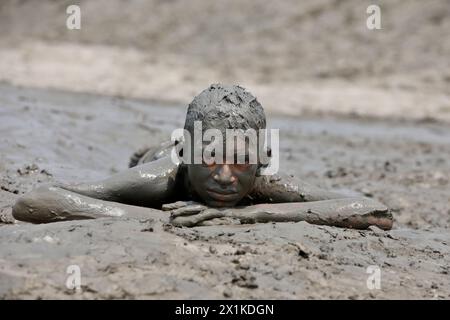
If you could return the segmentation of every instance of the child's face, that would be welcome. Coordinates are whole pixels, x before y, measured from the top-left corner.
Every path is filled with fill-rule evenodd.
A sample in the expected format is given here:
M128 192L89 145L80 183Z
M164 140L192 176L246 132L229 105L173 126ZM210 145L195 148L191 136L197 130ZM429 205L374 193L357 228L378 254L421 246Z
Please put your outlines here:
M188 165L188 176L191 184L195 191L202 199L206 204L215 207L230 207L235 205L251 191L255 180L257 168L257 164L228 164L214 164L210 165L204 164L192 164Z
M252 190L255 181L258 165L250 163L247 156L245 163L236 163L237 152L242 150L235 150L235 159L230 163L223 159L222 164L216 163L208 164L204 162L201 164L190 164L187 166L188 170L188 176L191 185L197 194L207 205L215 207L231 207L235 205Z

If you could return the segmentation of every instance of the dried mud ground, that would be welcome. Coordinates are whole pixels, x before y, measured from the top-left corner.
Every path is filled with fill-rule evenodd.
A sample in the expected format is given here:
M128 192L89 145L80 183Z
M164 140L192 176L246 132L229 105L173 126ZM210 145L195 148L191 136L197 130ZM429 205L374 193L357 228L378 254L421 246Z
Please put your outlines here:
M76 182L97 179L126 168L129 157L135 149L167 139L172 129L182 126L185 108L141 101L47 90L20 88L0 83L0 206L2 222L0 226L0 298L75 298L169 298L237 298L340 298L344 299L399 298L450 299L449 211L450 189L450 127L436 122L413 122L356 118L287 118L272 116L269 121L270 128L280 128L281 168L320 186L345 192L358 192L382 201L392 208L395 216L394 230L387 232L375 229L362 231L312 225L305 223L286 223L188 228L175 228L166 224L166 214L155 210L155 215L147 220L119 220L110 218L39 225L11 223L10 208L16 198L40 184L55 181ZM67 267L76 264L81 268L82 291L77 293L66 288ZM381 288L370 290L367 286L367 266L378 265L381 270Z

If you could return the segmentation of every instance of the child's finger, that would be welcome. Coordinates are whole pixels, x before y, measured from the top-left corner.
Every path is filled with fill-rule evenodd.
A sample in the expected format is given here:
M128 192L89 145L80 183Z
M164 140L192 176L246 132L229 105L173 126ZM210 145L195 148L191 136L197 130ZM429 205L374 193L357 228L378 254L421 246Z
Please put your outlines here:
M200 222L210 220L217 218L221 218L225 216L225 212L214 209L207 209L198 214L191 217L195 222L195 225L198 225Z
M181 201L179 201L177 202L165 204L162 205L162 210L164 211L168 211L177 209L181 207L185 206L185 202Z
M205 226L224 225L233 225L240 224L240 220L229 217L223 217L219 218L215 218L210 220L203 221L198 224L198 226Z
M219 211L214 209L208 209L196 215L184 216L176 216L178 217L171 216L171 223L176 226L180 226L193 227L199 224L200 222L213 219L215 218L219 218L224 217L224 212Z
M162 210L165 211L169 211L177 209L188 206L189 205L197 204L196 202L190 201L177 201L177 202L165 204L162 205Z
M188 206L173 210L171 213L171 217L173 218L181 216L187 216L192 215L198 213L207 208L203 205L198 204L196 205L192 205Z

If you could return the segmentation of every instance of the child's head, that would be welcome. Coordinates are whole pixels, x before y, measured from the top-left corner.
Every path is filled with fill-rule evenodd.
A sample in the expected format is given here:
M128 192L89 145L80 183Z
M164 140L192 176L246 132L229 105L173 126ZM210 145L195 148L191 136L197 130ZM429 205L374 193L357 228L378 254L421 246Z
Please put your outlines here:
M194 138L194 122L201 122L202 133L209 129L217 129L222 133L224 154L226 152L226 129L239 129L243 130L252 129L256 131L266 128L266 120L263 108L253 95L240 86L227 86L219 84L214 84L196 96L189 106L186 117L185 128ZM249 151L248 140L241 145L237 144L234 149L235 154L242 153L246 155L246 163L238 163L233 154L234 161L228 161L224 158L222 164L214 162L210 164L205 163L199 164L187 164L188 178L192 187L197 195L208 205L219 207L228 207L236 204L251 191L260 164L248 162ZM184 150L192 155L195 143L192 143ZM201 155L209 142L200 144ZM265 141L257 141L258 146Z

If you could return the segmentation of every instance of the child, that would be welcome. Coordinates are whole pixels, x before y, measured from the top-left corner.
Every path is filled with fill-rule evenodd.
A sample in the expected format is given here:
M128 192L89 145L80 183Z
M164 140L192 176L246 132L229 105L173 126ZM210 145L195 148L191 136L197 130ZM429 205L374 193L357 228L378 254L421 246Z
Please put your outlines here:
M234 147L233 161L219 156L222 161L213 157L213 161L188 162L198 149L203 156L207 147L203 142L199 146L194 137L194 143L189 138L177 145L181 161L174 161L172 153L173 143L133 156L131 163L132 168L99 182L65 186L61 185L43 186L20 198L13 208L13 216L19 220L39 223L110 216L152 216L155 212L145 208L160 208L171 211L170 221L175 225L188 226L235 223L248 223L278 221L306 221L311 223L363 229L375 225L386 230L392 228L392 216L388 208L372 199L362 198L350 198L314 187L298 179L282 174L261 176L264 166L259 156L255 163L249 161L248 145ZM195 97L188 107L185 124L185 136L195 136L195 123L201 123L201 133L212 128L227 137L228 130L259 130L267 128L263 109L255 97L241 87L216 84L211 86ZM244 162L236 162L236 155L243 150L246 157ZM257 146L264 145L262 138L258 137Z

